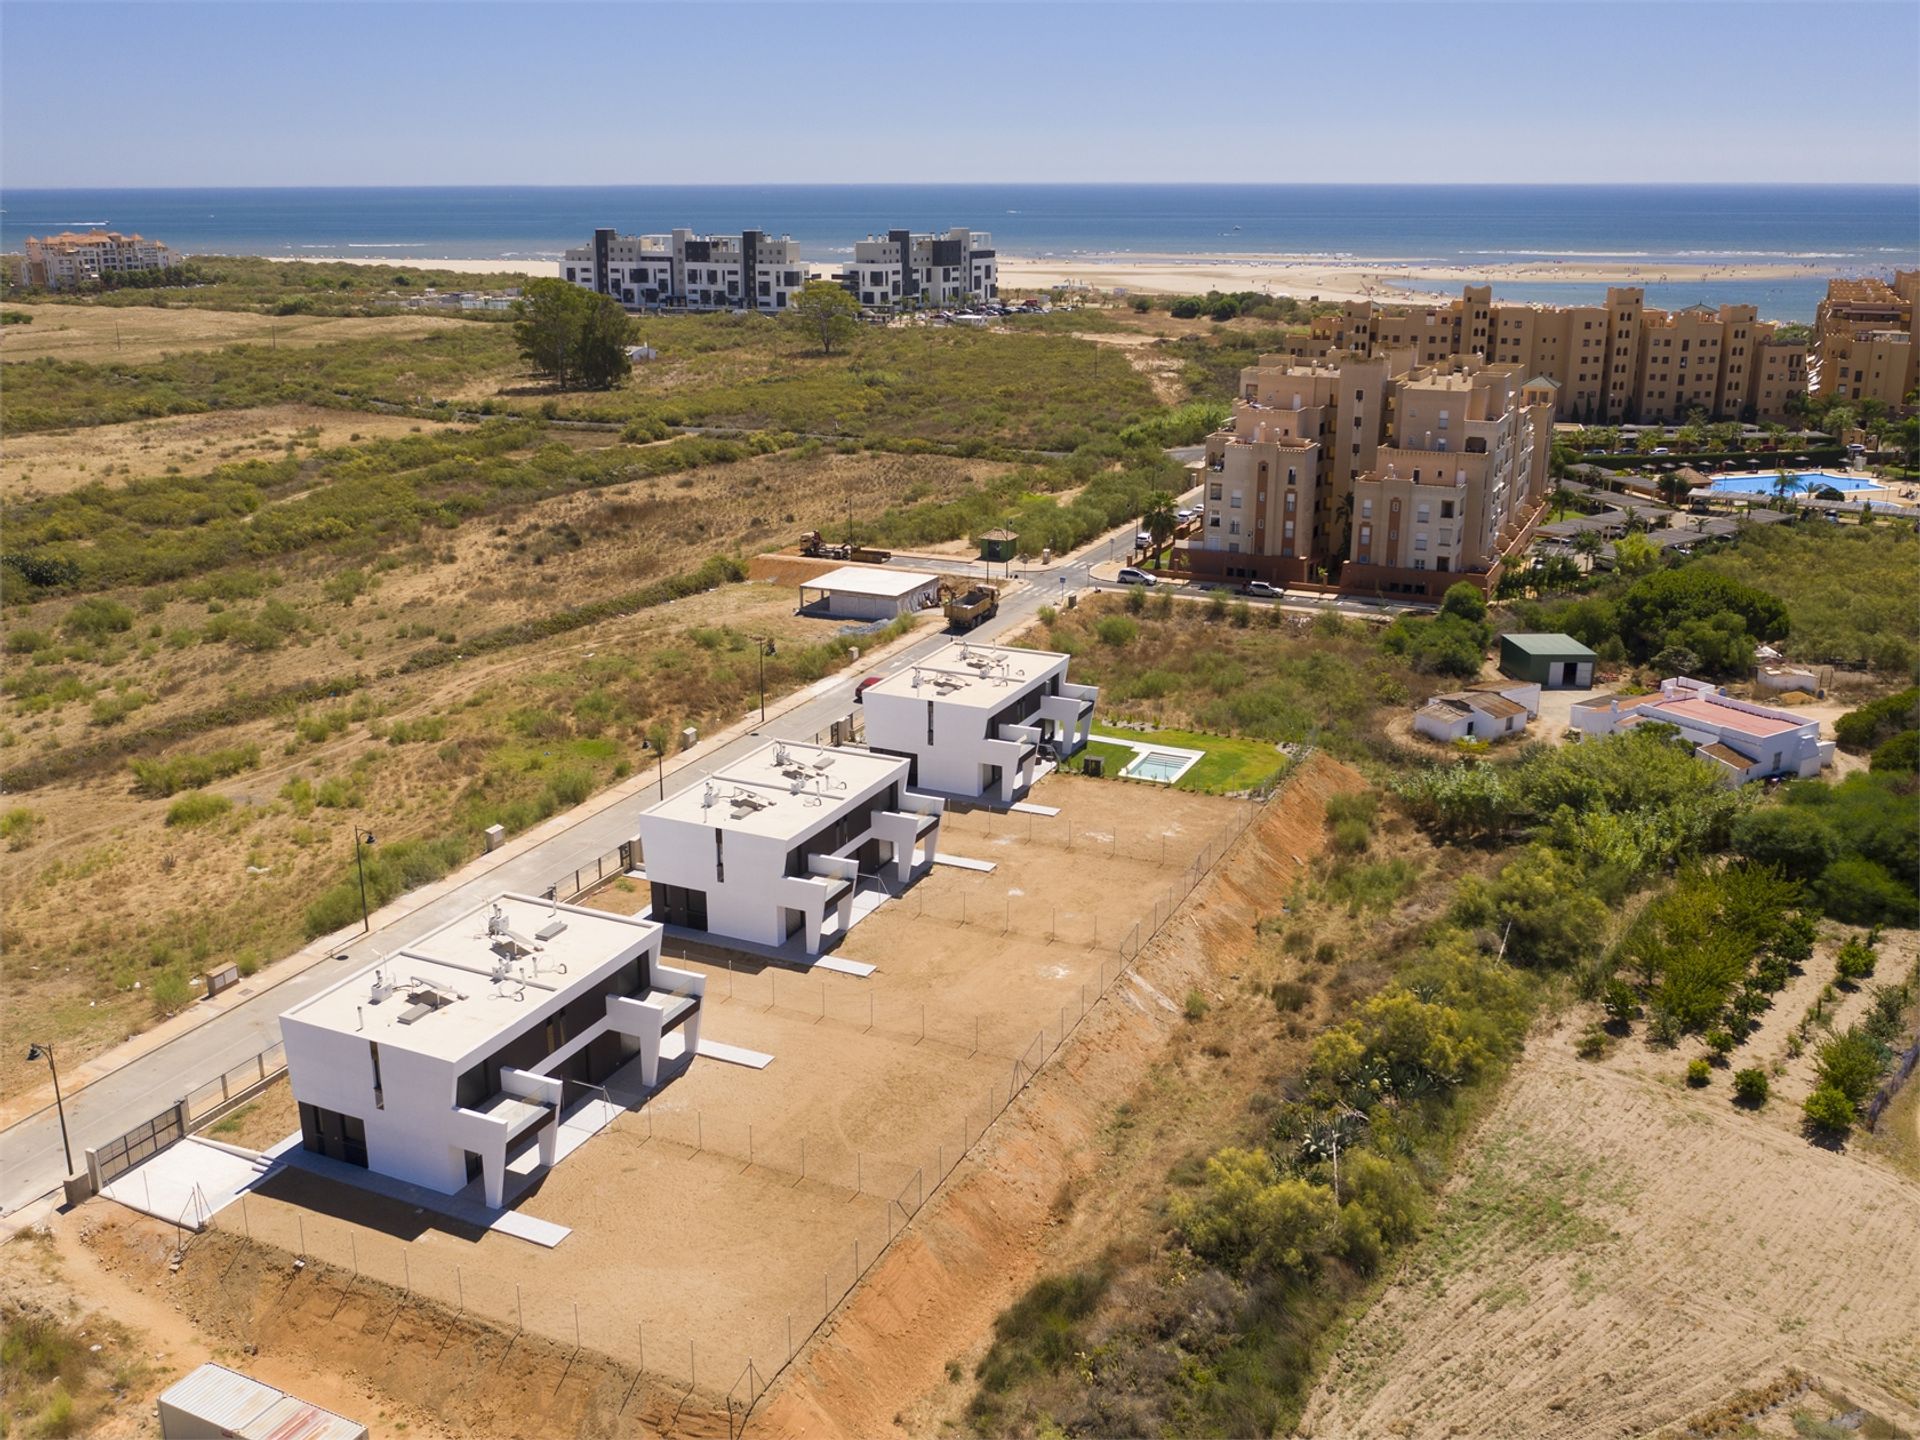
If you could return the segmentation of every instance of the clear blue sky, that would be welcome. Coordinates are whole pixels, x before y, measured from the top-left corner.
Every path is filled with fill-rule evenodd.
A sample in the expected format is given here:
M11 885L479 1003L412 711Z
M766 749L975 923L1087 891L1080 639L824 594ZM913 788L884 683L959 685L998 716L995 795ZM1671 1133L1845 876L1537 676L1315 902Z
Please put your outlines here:
M956 181L1920 181L1920 6L1913 3L1454 3L1162 4L582 5L560 3L298 4L48 4L0 3L0 175L9 186Z

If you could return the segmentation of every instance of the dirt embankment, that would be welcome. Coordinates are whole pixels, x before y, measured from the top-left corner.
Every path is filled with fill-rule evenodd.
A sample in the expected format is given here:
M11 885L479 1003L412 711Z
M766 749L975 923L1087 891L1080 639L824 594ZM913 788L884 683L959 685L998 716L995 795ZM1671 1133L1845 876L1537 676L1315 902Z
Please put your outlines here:
M1322 754L1309 762L1082 1028L997 1124L998 1137L947 1184L756 1411L753 1428L766 1435L870 1437L904 1426L911 1433L932 1432L955 1401L948 1363L970 1366L983 1347L995 1317L1026 1288L1048 1262L1050 1231L1062 1225L1085 1228L1087 1211L1069 1219L1076 1190L1099 1168L1101 1194L1131 1193L1164 1180L1165 1152L1149 1146L1119 1162L1102 1164L1099 1136L1185 1022L1177 997L1227 984L1253 949L1257 921L1276 910L1283 895L1322 847L1327 796L1365 788L1359 774Z

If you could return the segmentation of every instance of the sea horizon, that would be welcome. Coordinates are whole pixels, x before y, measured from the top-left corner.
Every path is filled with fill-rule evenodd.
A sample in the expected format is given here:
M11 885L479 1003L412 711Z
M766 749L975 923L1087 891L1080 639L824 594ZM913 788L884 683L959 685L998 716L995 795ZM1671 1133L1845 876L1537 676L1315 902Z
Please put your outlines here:
M1446 184L999 183L709 184L680 185L518 185L0 188L0 248L18 249L25 235L96 226L146 234L188 254L394 257L425 265L437 260L552 261L604 224L625 233L758 230L794 238L806 259L830 263L850 256L853 241L897 226L925 232L960 225L990 233L1005 258L1058 261L1288 256L1335 266L1371 263L1486 270L1522 265L1688 267L1685 280L1647 292L1650 305L1751 302L1778 319L1810 319L1827 277L1891 271L1920 263L1920 187L1900 184ZM1500 298L1580 303L1600 297L1604 283L1494 280Z

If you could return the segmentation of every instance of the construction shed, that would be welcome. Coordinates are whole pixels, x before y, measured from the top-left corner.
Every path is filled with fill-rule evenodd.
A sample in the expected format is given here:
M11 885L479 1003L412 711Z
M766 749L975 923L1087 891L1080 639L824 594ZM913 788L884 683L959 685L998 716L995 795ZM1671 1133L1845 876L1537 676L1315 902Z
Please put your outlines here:
M885 621L939 605L939 578L936 574L849 564L800 583L800 609L803 614L860 621Z
M1556 633L1504 634L1500 639L1499 671L1513 679L1540 685L1543 689L1590 688L1593 683L1596 652L1569 636Z
M205 1363L166 1390L157 1400L162 1440L208 1440L212 1437L232 1437L236 1440L369 1440L369 1427L299 1399L241 1373L213 1363Z

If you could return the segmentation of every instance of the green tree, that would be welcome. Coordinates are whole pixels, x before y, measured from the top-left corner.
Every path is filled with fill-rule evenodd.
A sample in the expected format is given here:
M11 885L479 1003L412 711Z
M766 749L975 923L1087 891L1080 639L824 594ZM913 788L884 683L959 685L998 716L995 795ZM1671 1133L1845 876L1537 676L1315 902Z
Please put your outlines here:
M1803 1115L1815 1130L1834 1137L1843 1137L1849 1132L1856 1117L1853 1104L1841 1090L1829 1084L1823 1084L1811 1092L1803 1103Z
M1204 1189L1196 1199L1176 1195L1170 1207L1174 1224L1189 1248L1202 1257L1244 1272L1304 1275L1333 1242L1339 1212L1329 1188L1298 1179L1282 1178L1266 1150L1228 1148L1207 1159Z
M1477 625L1486 618L1488 607L1484 594L1478 586L1462 580L1449 587L1444 596L1440 612L1442 616L1452 616Z
M1816 1065L1816 1074L1820 1084L1839 1090L1856 1109L1865 1103L1881 1073L1885 1054L1872 1038L1855 1027L1829 1039L1820 1048Z
M628 350L632 337L632 322L622 307L611 296L592 295L576 330L576 357L573 364L580 383L591 389L609 389L631 374L632 365Z
M1660 548L1645 535L1637 532L1629 532L1614 542L1615 569L1624 576L1637 576L1652 571L1660 562Z
M1768 1076L1764 1070L1750 1067L1741 1069L1734 1074L1733 1085L1735 1100L1741 1104L1756 1108L1764 1105L1769 1097L1770 1087Z
M839 284L822 279L808 282L791 300L787 311L789 323L819 345L822 354L831 355L836 345L845 346L857 331L859 307L854 297Z
M631 372L626 350L631 325L620 305L609 296L595 294L569 282L556 279L530 280L523 292L513 329L521 354L541 372L553 377L562 390L579 384L606 389Z
M1156 548L1162 546L1171 538L1178 526L1177 518L1173 496L1164 490L1154 490L1145 497L1140 525L1152 536Z
M1676 471L1668 471L1662 473L1656 480L1655 489L1669 505L1677 506L1687 495L1691 488L1691 482Z

